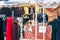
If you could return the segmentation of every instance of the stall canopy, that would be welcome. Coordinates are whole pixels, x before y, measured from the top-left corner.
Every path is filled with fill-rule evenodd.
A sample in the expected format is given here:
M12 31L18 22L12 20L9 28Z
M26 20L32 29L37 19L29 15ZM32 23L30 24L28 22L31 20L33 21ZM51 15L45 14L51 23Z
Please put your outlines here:
M58 6L58 5L60 2L60 0L9 0L7 1L0 1L0 5L8 5L12 4L10 5L14 4L12 5L16 4L20 4L31 3L35 3L39 5L44 6L41 4L43 4L47 7L51 7ZM42 2L44 1L44 3Z

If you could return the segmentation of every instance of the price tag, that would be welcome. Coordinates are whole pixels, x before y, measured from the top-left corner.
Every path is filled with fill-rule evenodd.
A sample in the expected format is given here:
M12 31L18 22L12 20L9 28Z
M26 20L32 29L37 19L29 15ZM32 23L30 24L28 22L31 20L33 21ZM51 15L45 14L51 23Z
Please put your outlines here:
M46 33L46 26L39 26L39 32L42 33Z
M30 26L29 31L32 32L32 27L31 28Z

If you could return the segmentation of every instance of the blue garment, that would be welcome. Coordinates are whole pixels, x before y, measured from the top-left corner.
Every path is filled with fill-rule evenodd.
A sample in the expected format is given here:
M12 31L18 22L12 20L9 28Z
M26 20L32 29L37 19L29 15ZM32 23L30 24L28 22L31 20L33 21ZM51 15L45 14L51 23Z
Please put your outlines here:
M60 20L57 20L56 31L56 40L60 40Z
M60 40L60 16L58 16L56 28L57 33L56 31L56 40Z
M56 19L52 21L52 39L50 40L56 40L56 25L57 19Z
M52 40L60 40L60 20L59 19L55 19L52 23Z

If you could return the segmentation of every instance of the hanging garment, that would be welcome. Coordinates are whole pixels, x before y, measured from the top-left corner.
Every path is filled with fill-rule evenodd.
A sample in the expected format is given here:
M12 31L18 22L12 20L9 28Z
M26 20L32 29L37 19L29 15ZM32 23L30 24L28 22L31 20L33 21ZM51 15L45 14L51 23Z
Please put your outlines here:
M25 11L24 12L24 7L21 7L20 10L21 11L19 11L21 16L24 15Z
M42 14L38 14L37 17L38 22L42 22L43 21L43 17Z
M37 17L38 22L43 22L43 14L38 14ZM44 14L45 20L44 18L45 22L48 22L48 17L46 13Z
M52 26L52 40L60 40L60 20L56 19L54 21L53 19Z
M12 17L7 17L6 22L6 40L12 40Z
M4 8L1 8L1 14L5 14L7 18L8 17L12 15L11 12L10 8L6 7L2 7Z
M21 16L19 12L19 7L12 7L11 9L11 13L13 9L14 12L14 17L20 17Z
M19 34L20 36L19 32L20 34L19 29L18 20L17 19L13 19L13 25L12 36L12 40L19 40Z
M32 7L32 13L35 13L35 9L36 8ZM29 7L29 13L31 13L31 7Z
M33 20L33 14L30 14L29 16L28 14L29 20Z
M56 30L56 40L60 40L60 20L57 19Z
M29 20L33 20L33 14L25 14L23 20L23 24L27 23Z
M55 20L57 19L53 20L52 25L52 40L56 40L56 24L57 20Z
M2 18L0 18L0 40L4 40L4 29L3 31L4 26L4 22Z
M20 38L24 38L24 29L23 31L24 28L25 27L20 25Z
M20 18L17 18L19 26L20 26L20 38L23 37L24 39L24 32L23 28L24 30L23 23L23 17L18 17Z

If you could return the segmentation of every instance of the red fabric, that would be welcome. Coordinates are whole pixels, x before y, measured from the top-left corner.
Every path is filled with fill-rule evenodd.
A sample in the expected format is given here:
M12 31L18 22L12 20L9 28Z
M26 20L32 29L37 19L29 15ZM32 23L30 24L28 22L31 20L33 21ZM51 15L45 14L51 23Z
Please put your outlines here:
M35 37L35 27L33 25L32 29L33 28L31 33L30 31L24 32L24 38L30 39L34 39ZM31 26L26 26L28 28Z
M12 17L8 17L6 20L6 40L12 40Z
M27 31L29 32L24 32L24 37L28 39L34 39L35 37L35 26L32 27L32 32ZM45 40L51 40L51 27L48 27L47 25L46 30L47 30L45 36ZM39 30L39 26L37 29L37 38L39 39L43 39L43 34L38 32ZM31 26L26 26L29 28Z

